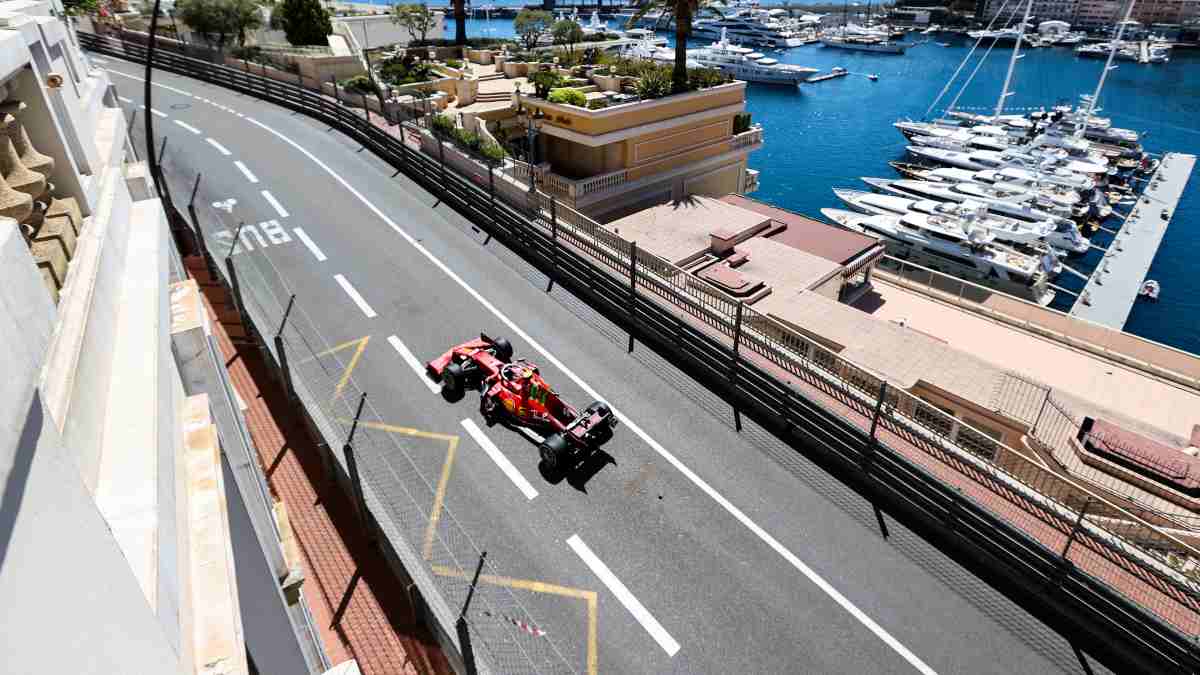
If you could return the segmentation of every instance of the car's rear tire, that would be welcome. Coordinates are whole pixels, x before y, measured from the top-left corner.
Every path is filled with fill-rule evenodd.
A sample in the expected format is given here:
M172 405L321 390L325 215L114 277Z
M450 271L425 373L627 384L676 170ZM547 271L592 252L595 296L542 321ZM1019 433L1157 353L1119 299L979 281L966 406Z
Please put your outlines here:
M560 469L563 460L569 449L568 444L566 440L561 433L555 433L546 437L539 446L539 452L543 463L546 469L550 471L556 471Z
M513 353L513 349L511 343L504 338L495 338L492 342L495 357L506 363L511 360Z
M464 392L465 380L466 376L461 365L457 363L451 362L444 369L442 375L442 392L445 397L453 399L460 398Z

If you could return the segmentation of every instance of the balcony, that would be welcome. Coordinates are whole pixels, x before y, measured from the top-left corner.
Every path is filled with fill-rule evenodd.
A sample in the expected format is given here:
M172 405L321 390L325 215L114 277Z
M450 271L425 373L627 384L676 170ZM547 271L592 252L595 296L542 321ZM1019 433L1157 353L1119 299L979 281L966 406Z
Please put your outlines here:
M749 194L759 189L759 171L746 168L742 185L740 190L741 194Z
M731 147L735 150L747 148L753 149L763 143L763 129L761 125L756 124L746 131L732 136L731 141Z

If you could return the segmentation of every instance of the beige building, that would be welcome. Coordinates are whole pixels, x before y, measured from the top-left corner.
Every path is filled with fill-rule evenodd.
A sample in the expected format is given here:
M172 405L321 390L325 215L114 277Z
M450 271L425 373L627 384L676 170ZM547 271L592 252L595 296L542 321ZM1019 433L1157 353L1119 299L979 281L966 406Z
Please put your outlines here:
M1075 30L1101 30L1110 28L1120 20L1127 4L1119 0L1033 0L1031 15L1035 21L1058 20L1070 23ZM1131 18L1147 27L1157 24L1183 24L1200 17L1200 0L1138 0L1133 8ZM1003 6L1003 13L998 21L1005 21L1015 25L1024 9L1023 3L1014 16L1014 8L1011 2L1006 6L1002 0L980 0L976 14L980 21L990 21Z

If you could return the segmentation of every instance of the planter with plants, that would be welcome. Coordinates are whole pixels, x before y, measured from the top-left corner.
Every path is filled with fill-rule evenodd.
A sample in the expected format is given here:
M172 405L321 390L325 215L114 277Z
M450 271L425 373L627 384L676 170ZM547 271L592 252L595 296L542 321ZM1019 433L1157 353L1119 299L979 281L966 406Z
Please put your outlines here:
M458 127L451 116L446 114L436 114L431 121L431 130L434 136L443 141L449 141L457 148L469 156L486 164L495 165L502 161L505 156L505 152L501 146L477 133Z
M586 94L574 88L566 87L551 89L546 100L551 103L563 104L583 107L587 107L588 102Z

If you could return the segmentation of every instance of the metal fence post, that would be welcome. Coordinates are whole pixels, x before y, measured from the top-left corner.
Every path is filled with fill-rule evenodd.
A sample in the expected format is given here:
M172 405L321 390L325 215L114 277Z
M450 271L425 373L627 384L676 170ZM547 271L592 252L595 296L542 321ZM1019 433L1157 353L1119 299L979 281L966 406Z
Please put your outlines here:
M339 87L336 78L334 74L331 74L330 80L333 90L335 97L336 103L340 106L341 104Z
M439 151L440 175L440 185L443 191L444 192L448 190L447 184L445 164L444 153L444 139L435 129L434 137L437 142Z
M274 337L274 342L286 392L290 400L295 400L296 396L292 381L289 364L285 347L282 337L282 333L285 329L286 323L294 304L295 294L291 294L289 300L277 331Z
M1068 562L1068 553L1076 537L1091 503L1091 497L1088 497L1081 508L1077 519L1073 526L1063 550L1059 558L1064 562Z
M197 174L189 201L189 208L193 207L195 202L195 198L197 193L201 178L201 172L197 172Z
M369 512L365 500L365 493L362 486L361 478L353 448L353 440L367 395L364 391L360 398L352 425L343 448L355 501L355 506L358 511L360 521L364 534L369 541L374 541L374 536L369 526L368 519Z
M740 339L741 339L744 302L739 300L735 312L733 336L733 351L730 367L729 378L732 395L735 399L733 406L735 426L735 431L741 432L742 426L740 410L736 403L737 389L737 379L740 362Z
M245 329L249 332L250 326L241 295L236 269L232 260L232 256L237 245L240 240L240 234L244 225L244 221L239 224L235 233L229 249L224 259L226 268L230 281L231 291L236 309Z
M370 118L370 114L368 102L365 93L360 93L364 110L365 118L367 123L370 124L371 122Z
M460 649L467 675L477 675L478 672L471 643L469 628L466 617L488 552L482 551L463 606L456 623L456 630L460 644Z
M1035 438L1037 437L1037 430L1050 398L1050 389L1047 388L1041 407L1040 407L1039 412L1031 429L1030 435Z
M550 201L551 207L550 211L551 215L551 273L547 287L545 292L550 292L553 288L554 282L554 278L558 273L558 254L557 223L556 208L557 200L552 197Z
M488 173L489 183L488 187L489 191L489 212L492 222L494 228L496 224L495 194L494 173L494 164L491 162L488 163Z
M633 329L636 322L636 297L637 253L637 246L636 242L631 242L630 247L630 263L629 267L630 281L628 307L629 323L630 321L629 329L628 352L631 353L634 349L634 336Z

